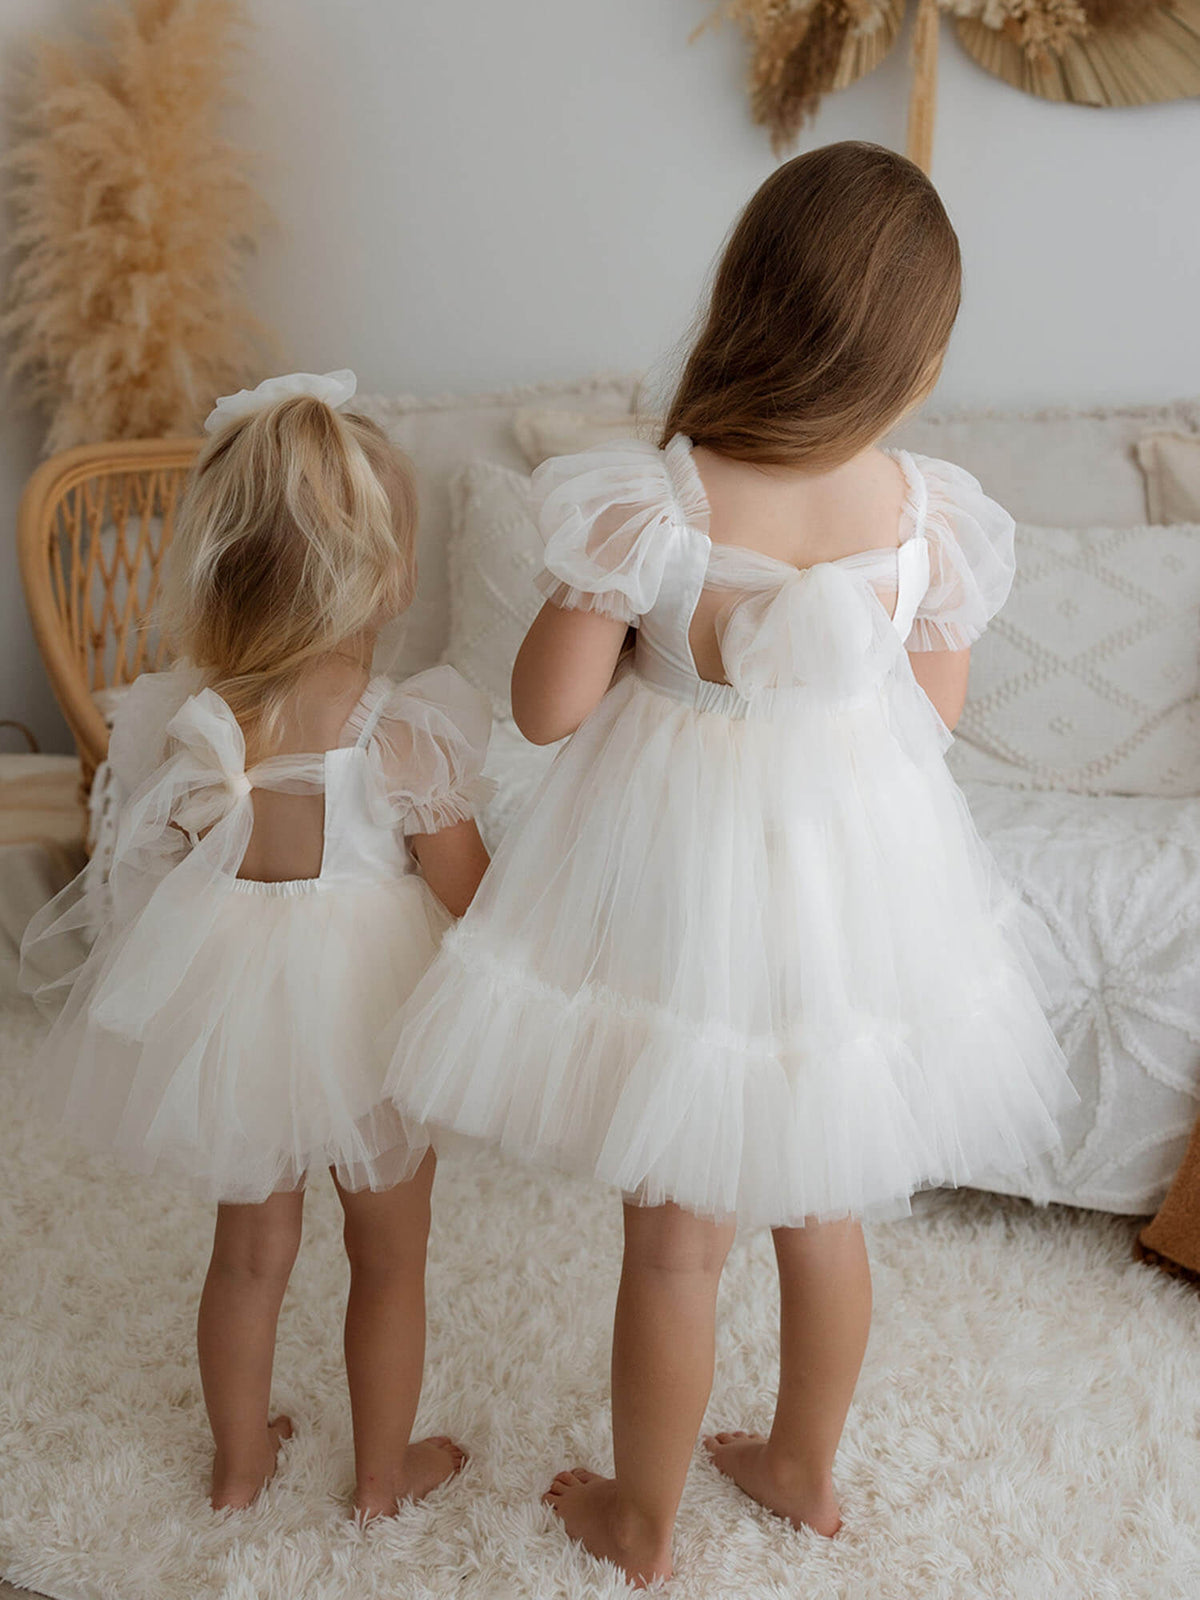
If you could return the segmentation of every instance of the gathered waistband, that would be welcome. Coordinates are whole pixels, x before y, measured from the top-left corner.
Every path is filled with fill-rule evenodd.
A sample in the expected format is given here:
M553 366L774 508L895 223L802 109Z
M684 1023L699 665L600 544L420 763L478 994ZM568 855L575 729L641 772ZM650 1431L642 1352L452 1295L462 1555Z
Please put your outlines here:
M848 694L836 694L802 685L762 690L751 698L744 696L730 684L703 679L675 667L652 651L638 650L631 665L632 673L652 689L704 712L736 719L771 719L806 713L839 712L879 702L880 684L872 684Z
M293 898L349 888L377 889L417 880L417 873L402 872L374 877L349 877L332 872L317 877L282 880L261 880L250 878L232 877L226 880L226 886L236 893L268 898Z
M261 880L249 878L234 877L230 880L229 887L239 893L276 898L283 897L287 898L319 892L326 887L326 881L319 877L284 880Z

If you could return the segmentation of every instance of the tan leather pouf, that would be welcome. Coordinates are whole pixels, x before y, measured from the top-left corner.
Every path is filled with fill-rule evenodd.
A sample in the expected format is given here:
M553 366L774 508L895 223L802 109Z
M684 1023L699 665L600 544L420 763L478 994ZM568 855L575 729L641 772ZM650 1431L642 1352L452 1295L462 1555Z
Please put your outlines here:
M1144 1261L1200 1286L1200 1119L1197 1119L1184 1158L1158 1214L1139 1234L1135 1243L1135 1253Z

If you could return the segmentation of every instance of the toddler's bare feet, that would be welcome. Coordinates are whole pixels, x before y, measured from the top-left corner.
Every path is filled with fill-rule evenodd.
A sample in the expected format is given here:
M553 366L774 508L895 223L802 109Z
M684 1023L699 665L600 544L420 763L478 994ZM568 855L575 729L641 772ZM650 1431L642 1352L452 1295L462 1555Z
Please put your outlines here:
M835 1536L841 1525L840 1511L830 1479L815 1485L780 1467L770 1454L768 1441L761 1436L733 1430L706 1437L703 1442L706 1451L716 1467L748 1495L770 1511L797 1526L806 1526L827 1537Z
M218 1456L214 1461L210 1502L213 1509L242 1509L249 1506L274 1475L278 1452L282 1442L291 1438L293 1431L291 1419L284 1414L268 1421L261 1452L255 1460L234 1465L222 1462Z
M408 1445L398 1471L386 1477L370 1475L356 1487L354 1515L367 1521L379 1516L394 1516L403 1502L419 1500L460 1471L467 1458L466 1453L447 1436L433 1436Z
M636 1515L618 1504L615 1479L601 1477L581 1467L559 1473L542 1499L564 1523L568 1535L594 1555L619 1567L636 1589L660 1578L670 1578L672 1574L670 1539L655 1535Z

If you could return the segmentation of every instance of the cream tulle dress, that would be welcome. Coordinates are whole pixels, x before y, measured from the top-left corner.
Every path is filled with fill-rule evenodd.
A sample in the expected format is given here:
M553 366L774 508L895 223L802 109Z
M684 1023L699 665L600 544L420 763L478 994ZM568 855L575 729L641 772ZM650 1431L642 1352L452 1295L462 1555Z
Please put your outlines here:
M982 1180L1057 1142L1056 1111L1075 1100L1062 1053L1044 1016L1034 952L1049 947L1044 928L1001 880L943 760L951 736L914 678L906 651L967 647L1004 600L1013 577L1012 521L963 470L899 452L908 491L900 529L880 528L881 548L803 570L709 539L707 501L685 437L662 450L633 441L547 462L536 475L546 568L540 587L552 602L637 623L637 648L595 710L566 744L497 855L477 897L404 1009L388 1087L405 1115L606 1181L642 1201L760 1225L903 1212L917 1187ZM689 645L689 623L705 588L727 597L716 624L727 685L699 678Z
M278 756L247 768L242 731L225 702L185 667L141 678L128 692L112 733L110 760L126 793L108 884L101 888L85 874L39 914L25 937L22 966L40 1001L59 1009L42 1060L45 1097L53 1113L89 1144L114 1151L136 1169L177 1173L217 1201L252 1203L302 1183L309 1167L332 1166L346 1188L384 1188L412 1174L429 1144L424 1129L399 1114L383 1095L388 1025L433 956L451 918L419 874L405 835L438 830L473 814L490 727L487 705L455 672L443 666L397 685L385 676L373 679L346 724L338 747L319 754ZM238 878L254 825L254 790L324 795L323 850L319 876L272 883ZM81 929L98 929L82 966L77 964Z

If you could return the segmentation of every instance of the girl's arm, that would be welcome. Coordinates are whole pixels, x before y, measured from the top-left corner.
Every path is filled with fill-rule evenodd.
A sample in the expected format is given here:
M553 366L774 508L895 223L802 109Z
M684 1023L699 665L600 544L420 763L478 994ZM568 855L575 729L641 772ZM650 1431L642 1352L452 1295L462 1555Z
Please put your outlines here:
M608 690L626 637L626 622L595 612L563 609L547 601L530 628L515 660L512 678L513 717L525 738L538 745L549 744L574 732Z
M470 904L489 863L488 855L474 820L465 820L433 833L412 835L409 842L427 883L453 916L461 918Z
M938 712L947 728L952 730L960 718L967 694L970 648L957 651L911 651L909 655L914 677Z

